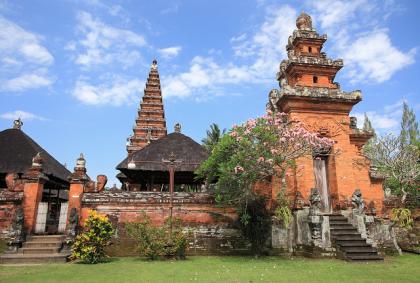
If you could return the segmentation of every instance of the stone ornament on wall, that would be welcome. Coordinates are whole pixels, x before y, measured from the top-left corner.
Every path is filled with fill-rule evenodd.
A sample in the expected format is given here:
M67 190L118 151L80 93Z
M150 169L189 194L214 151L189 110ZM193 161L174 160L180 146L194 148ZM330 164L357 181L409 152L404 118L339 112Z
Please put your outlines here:
M103 191L106 185L108 180L106 175L102 174L101 174L97 176L96 188L97 192L99 192Z
M345 134L345 129L344 129L342 124L339 122L333 119L324 120L320 121L321 120L317 117L311 117L307 119L306 119L304 123L303 124L304 128L311 132L316 132L323 136L331 138L338 136L344 132Z
M357 215L361 215L365 213L364 212L365 207L363 197L362 199L362 194L360 189L356 189L353 194L351 200L351 201L353 208L353 213Z
M10 251L14 251L15 253L18 249L18 248L22 247L22 243L24 242L26 237L24 229L24 212L22 207L19 207L16 211L15 217L12 224L12 230L10 234L10 241L8 242L9 250Z

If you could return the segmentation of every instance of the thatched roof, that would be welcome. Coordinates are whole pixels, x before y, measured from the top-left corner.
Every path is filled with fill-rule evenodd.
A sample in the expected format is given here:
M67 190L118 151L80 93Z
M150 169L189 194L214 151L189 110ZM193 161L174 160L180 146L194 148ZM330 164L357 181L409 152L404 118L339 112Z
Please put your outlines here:
M45 174L46 174L68 183L67 178L70 174L70 171L68 170L59 162L20 129L8 129L0 132L0 173L24 173L27 169L31 167L33 157L39 152L43 160L43 169Z
M117 169L122 171L131 170L158 171L167 171L167 166L161 160L168 160L173 152L176 159L182 161L177 165L176 170L178 172L182 171L187 172L194 172L202 162L208 158L208 153L202 146L190 138L180 133L174 132L153 142L149 145L140 150L133 153L126 158L119 164L117 165ZM132 161L136 164L135 168L128 168L128 164Z

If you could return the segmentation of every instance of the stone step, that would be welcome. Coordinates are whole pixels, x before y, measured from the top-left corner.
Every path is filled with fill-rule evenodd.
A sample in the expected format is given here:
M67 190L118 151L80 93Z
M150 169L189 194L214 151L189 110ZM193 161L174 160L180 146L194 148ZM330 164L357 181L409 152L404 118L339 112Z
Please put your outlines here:
M350 225L348 226L336 226L330 227L331 229L331 231L356 231L357 233L357 229Z
M359 253L351 252L344 252L344 255L346 258L366 256L366 257L373 256L378 256L377 252L357 252Z
M336 240L336 243L340 248L345 247L372 247L368 244L367 244L365 240L346 241L344 241Z
M23 243L23 248L59 248L62 246L62 242L60 241L61 242L54 241L56 242L27 242Z
M361 237L360 234L356 233L358 234L354 234L336 235L332 235L336 240L343 241L367 241Z
M377 254L373 254L369 255L346 255L346 260L353 261L383 261L384 259L383 257Z
M377 253L377 249L367 245L368 246L341 246L341 250L346 253L359 253L372 252Z
M52 254L59 253L60 248L56 248L58 247L54 248L23 248L19 249L19 253L20 252L24 254Z
M63 263L67 262L67 259L69 255L68 253L58 253L54 254L5 254L1 256L0 257L0 264L22 264L43 263Z
M27 242L61 242L64 240L64 236L62 235L39 235L35 236L30 236L27 238Z
M341 215L333 215L329 216L330 223L332 221L346 221L347 223L347 218Z
M337 236L351 236L356 235L360 237L359 231L351 229L346 229L344 230L331 230L331 235L336 237L337 239Z

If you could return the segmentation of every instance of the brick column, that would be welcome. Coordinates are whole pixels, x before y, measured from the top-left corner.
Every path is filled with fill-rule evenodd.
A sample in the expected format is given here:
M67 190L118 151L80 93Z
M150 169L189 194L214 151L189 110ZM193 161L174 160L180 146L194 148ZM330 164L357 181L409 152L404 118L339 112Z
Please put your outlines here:
M69 177L70 186L69 190L68 211L67 215L70 216L72 208L76 208L78 214L79 222L80 226L81 215L82 201L83 194L85 187L90 180L89 176L86 173L86 168L85 166L86 162L82 154L79 155L81 156L77 159L76 166L73 173Z
M43 173L42 165L43 161L39 152L33 159L31 167L26 171L23 177L24 181L24 189L23 200L22 205L24 213L25 230L27 234L31 234L34 231L35 227L38 208L38 205L42 198L42 196L44 185L49 178Z

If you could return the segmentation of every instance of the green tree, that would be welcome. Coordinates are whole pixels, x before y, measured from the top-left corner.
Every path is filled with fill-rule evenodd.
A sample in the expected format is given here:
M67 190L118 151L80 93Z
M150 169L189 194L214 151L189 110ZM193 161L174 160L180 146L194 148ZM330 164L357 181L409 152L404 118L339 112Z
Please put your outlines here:
M363 131L366 132L368 132L373 134L372 138L370 138L368 142L364 145L363 150L364 153L366 153L366 151L369 151L375 142L376 140L376 133L373 127L371 122L366 113L364 115Z
M207 136L205 137L207 138L202 139L203 146L210 152L212 151L216 144L220 141L221 137L225 134L226 130L224 128L222 132L219 127L216 123L212 123L214 124L210 125L210 129L206 131Z
M371 122L366 113L365 112L364 116L363 131L368 132L370 132L374 134L375 136L376 134Z
M404 100L403 107L403 112L401 124L401 130L400 134L402 143L417 145L418 145L420 135L419 132L419 128L414 111L413 110L409 108L408 104Z

